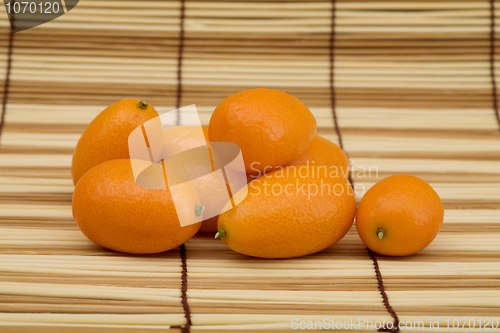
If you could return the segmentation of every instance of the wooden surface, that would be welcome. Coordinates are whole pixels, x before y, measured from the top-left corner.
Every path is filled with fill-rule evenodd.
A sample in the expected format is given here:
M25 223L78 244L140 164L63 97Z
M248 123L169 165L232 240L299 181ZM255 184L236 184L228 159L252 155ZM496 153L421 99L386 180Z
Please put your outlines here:
M179 78L177 74L181 3L177 1L137 1L81 0L76 9L52 22L14 35L3 128L0 138L0 332L138 332L171 328L171 332L187 331L186 320L181 301L181 260L179 248L159 255L141 256L116 253L93 244L77 229L71 214L70 160L75 144L88 123L111 102L132 97L147 100L161 112L175 109ZM440 331L458 331L446 328L446 319L465 318L500 320L500 132L493 105L490 51L500 47L499 38L491 45L490 1L399 1L340 1L336 3L333 52L335 109L344 147L350 157L358 199L376 181L391 174L410 173L427 180L441 196L446 210L442 231L428 248L413 256L402 258L376 256L390 303L402 322L423 321L428 331L430 323L440 318ZM320 134L339 143L332 114L330 78L331 1L232 2L186 1L181 79L181 105L196 104L205 125L214 107L227 95L252 87L268 87L287 91L305 102L317 118ZM291 329L291 318L303 321L331 318L340 321L363 319L392 321L380 294L372 260L353 228L339 244L317 254L289 260L263 260L236 254L211 235L198 235L186 243L188 286L187 296L192 320L191 332L276 332ZM6 82L10 29L3 5L0 17L0 94ZM373 332L377 329L357 329L361 332ZM466 327L461 332L479 331Z

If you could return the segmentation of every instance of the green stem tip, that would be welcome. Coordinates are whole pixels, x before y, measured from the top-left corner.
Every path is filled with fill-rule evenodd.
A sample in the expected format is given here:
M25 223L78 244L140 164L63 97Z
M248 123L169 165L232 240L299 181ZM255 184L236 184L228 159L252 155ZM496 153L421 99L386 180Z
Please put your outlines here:
M215 235L215 239L226 238L226 233L224 229L222 228L220 228L218 232Z
M144 110L148 107L148 103L144 101L140 101L139 103L139 107Z
M195 211L195 215L197 216L201 216L205 208L205 206L197 205L196 204Z
M376 233L379 239L381 239L386 236L386 233L384 229L379 228Z

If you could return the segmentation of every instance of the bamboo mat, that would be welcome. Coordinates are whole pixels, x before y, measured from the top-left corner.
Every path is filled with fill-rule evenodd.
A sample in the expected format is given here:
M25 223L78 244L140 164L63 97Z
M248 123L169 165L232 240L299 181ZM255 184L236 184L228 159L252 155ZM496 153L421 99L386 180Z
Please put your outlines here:
M81 0L75 9L50 23L12 35L3 5L0 23L0 91L4 103L0 133L0 332L137 332L166 330L173 332L275 332L292 329L292 321L322 321L326 317L342 322L363 318L373 321L422 323L426 326L403 331L456 331L451 324L458 317L461 333L478 331L479 320L500 319L500 125L496 87L499 80L500 26L500 2L486 1L246 1L141 1ZM353 228L343 240L326 250L310 256L285 260L262 260L234 253L210 235L197 235L180 248L160 254L144 256L116 253L95 245L83 236L72 219L70 165L72 150L87 124L108 105L123 98L145 99L161 112L195 103L206 125L214 108L226 95L256 86L281 89L300 98L316 116L320 134L342 145L349 155L358 198L379 179L396 173L411 173L429 182L441 196L446 209L443 229L431 245L416 255L402 258L381 257L368 252ZM358 332L376 332L376 328L358 327ZM439 330L428 325L439 319Z

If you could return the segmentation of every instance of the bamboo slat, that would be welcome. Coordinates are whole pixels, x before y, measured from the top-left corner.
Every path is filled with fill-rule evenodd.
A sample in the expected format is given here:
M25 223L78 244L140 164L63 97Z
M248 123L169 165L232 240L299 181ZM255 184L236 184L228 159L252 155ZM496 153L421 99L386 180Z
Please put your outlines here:
M479 332L468 324L500 317L500 119L495 108L498 93L493 87L500 79L500 1L321 0L229 1L81 0L73 10L51 22L13 35L12 53L9 57L10 26L3 5L0 10L0 94L6 102L0 127L0 332L82 333L150 332L273 332L294 331L293 320L315 323L327 318L341 322L358 320L394 322L395 318L384 303L372 258L353 227L339 243L314 255L284 260L265 260L237 254L209 235L197 235L180 248L154 255L130 255L107 250L89 241L78 229L70 212L73 187L70 172L72 150L88 123L108 105L125 98L145 99L161 113L186 105L196 104L202 125L208 125L214 107L228 95L252 87L265 87L283 90L303 100L317 119L318 133L343 147L350 157L351 174L358 203L364 193L380 179L398 173L411 173L429 182L441 196L446 210L443 228L429 248L406 258L375 256L390 305L402 323L416 326L400 330L407 332L452 331ZM187 273L187 291L183 294L183 259ZM356 332L376 332L376 327L357 327ZM178 68L179 47L182 41L182 65Z

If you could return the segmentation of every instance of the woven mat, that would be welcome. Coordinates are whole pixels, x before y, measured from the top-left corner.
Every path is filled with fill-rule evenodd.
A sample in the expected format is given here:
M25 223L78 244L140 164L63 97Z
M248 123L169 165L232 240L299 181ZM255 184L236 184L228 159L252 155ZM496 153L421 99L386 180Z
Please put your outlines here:
M300 1L250 2L81 0L75 9L52 22L12 35L4 6L0 19L0 80L3 105L0 132L0 332L137 332L169 329L173 332L275 332L326 322L358 321L357 332L376 332L376 322L401 323L407 332L443 331L473 332L486 325L493 333L500 317L500 126L496 88L495 56L500 45L494 1ZM289 260L263 260L236 254L210 236L197 235L180 248L156 255L141 256L116 253L95 245L81 234L72 220L70 166L72 150L87 124L108 105L123 98L145 99L161 112L175 109L177 105L196 104L206 125L215 106L228 95L251 87L267 87L287 91L305 102L316 116L320 134L343 146L350 157L358 199L374 183L390 174L411 173L429 182L442 198L446 210L443 228L433 243L418 254L402 258L371 256L353 228L341 242L317 254Z

